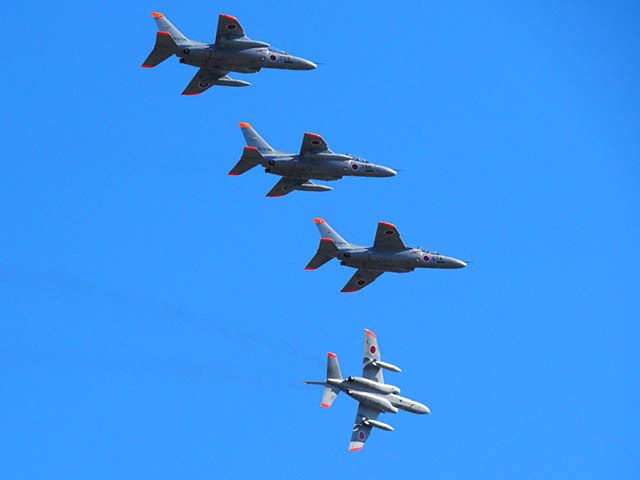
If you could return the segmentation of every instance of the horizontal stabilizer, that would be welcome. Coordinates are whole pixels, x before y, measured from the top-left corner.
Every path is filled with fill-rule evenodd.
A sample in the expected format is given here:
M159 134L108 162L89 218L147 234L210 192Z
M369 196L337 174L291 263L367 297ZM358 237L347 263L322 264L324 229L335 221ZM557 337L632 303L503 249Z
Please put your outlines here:
M158 31L156 37L156 42L152 51L143 63L142 67L151 69L171 56L177 51L177 47L174 41L168 32Z
M317 252L309 263L305 268L305 270L314 270L318 268L326 263L338 255L339 251L335 244L333 240L329 238L321 238L319 246Z
M323 398L322 396L321 406L327 408L331 407L332 404L336 397L338 396L339 390L334 387L330 386L326 386L323 392Z
M245 147L241 158L238 162L228 174L234 176L240 175L244 173L259 164L263 159L262 155L259 153L255 147Z

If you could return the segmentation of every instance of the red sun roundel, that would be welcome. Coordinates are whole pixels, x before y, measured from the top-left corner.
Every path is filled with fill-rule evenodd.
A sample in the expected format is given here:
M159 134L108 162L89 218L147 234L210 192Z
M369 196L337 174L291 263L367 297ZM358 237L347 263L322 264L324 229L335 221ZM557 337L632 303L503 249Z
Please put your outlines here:
M370 353L374 354L376 351L376 347L372 345L370 348Z
M365 437L365 433L362 431L361 430L358 434L358 438L362 441L364 441Z
M312 140L312 142L311 143L315 145L319 145L320 143L320 141L318 140Z
M357 170L358 169L358 165L354 163L353 165L352 163L352 168L353 170Z
M357 283L357 285L361 286L365 285L366 281L362 280L359 280L355 283Z
M270 60L275 62L277 60L277 56L272 54L269 58L270 58Z
M429 256L424 255L426 256L423 257L424 261L428 262L429 260Z
M238 27L234 24L229 24L225 27L229 30L233 30L237 28Z

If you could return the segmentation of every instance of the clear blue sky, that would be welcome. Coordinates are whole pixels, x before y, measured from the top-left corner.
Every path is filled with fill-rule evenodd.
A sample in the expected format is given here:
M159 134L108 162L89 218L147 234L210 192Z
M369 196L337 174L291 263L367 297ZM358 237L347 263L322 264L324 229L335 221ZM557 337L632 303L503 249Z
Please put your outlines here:
M282 478L377 477L546 479L639 478L638 199L640 147L640 9L636 2L440 2L232 2L25 2L3 6L5 42L0 79L2 100L0 162L0 466L6 479ZM139 68L154 43L153 11L161 11L192 39L213 41L219 12L236 16L251 37L325 64L313 72L265 71L256 75L233 74L254 84L247 89L215 88L196 98L179 95L196 71L172 59L152 70ZM237 178L226 175L243 151L238 121L250 122L274 147L297 152L304 131L320 133L335 151L353 153L402 170L395 179L344 179L329 193L296 193L276 200L263 197L277 179L257 169ZM405 370L386 379L433 409L430 416L382 415L397 431L375 431L362 453L346 451L357 403L341 395L330 410L319 408L321 391L300 382L324 378L326 351L338 354L344 374L360 373L363 328L376 332L384 358ZM407 242L474 262L465 270L386 274L359 294L338 293L353 271L332 262L314 273L303 270L319 243L312 217L323 217L351 242L370 244L378 221L394 222Z

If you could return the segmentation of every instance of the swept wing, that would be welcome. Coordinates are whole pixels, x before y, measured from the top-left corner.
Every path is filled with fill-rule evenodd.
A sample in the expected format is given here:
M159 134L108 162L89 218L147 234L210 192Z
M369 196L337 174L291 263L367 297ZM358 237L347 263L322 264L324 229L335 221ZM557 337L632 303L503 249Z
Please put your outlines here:
M364 423L364 421L369 419L376 420L380 412L360 403L357 412L350 443L349 450L354 451L361 450L363 447L371 432L372 427Z
M407 247L404 244L396 227L389 223L383 222L379 222L374 243L374 248L387 249L403 249Z
M363 360L363 377L376 381L380 383L384 383L383 373L381 368L372 364L373 361L381 360L381 357L376 336L369 330L365 329Z
M215 84L215 82L225 77L228 72L226 71L215 69L209 69L201 68L196 74L182 93L182 95L197 95L202 93Z
M309 133L305 133L303 139L300 152L300 155L303 155L308 152L308 153L331 152L328 145L320 135Z
M371 283L383 273L385 272L381 270L358 269L349 281L343 288L340 292L347 293L354 292L359 290L363 288Z
M215 43L219 43L222 38L234 39L246 36L244 30L236 18L228 15L220 14L219 19Z

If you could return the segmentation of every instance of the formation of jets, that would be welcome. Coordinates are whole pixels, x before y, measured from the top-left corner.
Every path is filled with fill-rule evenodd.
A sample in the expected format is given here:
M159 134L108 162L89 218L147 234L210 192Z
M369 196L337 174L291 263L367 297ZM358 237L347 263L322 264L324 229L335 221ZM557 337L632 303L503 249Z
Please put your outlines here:
M344 392L359 402L358 408L350 442L349 450L354 451L361 450L369 436L373 427L389 431L394 431L392 426L377 420L379 413L397 413L399 409L418 414L430 414L430 409L421 403L399 395L400 391L398 387L385 383L382 370L385 369L394 372L402 372L399 367L382 361L376 335L365 328L363 362L363 371L361 377L348 376L345 380L342 376L337 357L334 353L328 353L326 381L322 382L303 382L308 384L325 386L320 406L329 408L340 392Z
M162 13L151 13L158 27L154 48L143 63L141 67L152 68L174 55L183 63L200 69L181 94L186 95L198 95L213 86L249 86L249 82L228 77L229 72L256 73L265 68L292 70L314 70L317 64L303 58L293 56L272 47L267 43L250 39L237 19L228 15L220 15L214 44L189 40ZM331 191L332 187L312 182L338 180L346 176L369 177L392 177L397 174L393 169L346 154L334 153L321 136L313 133L304 133L299 153L289 153L273 149L248 123L241 122L240 127L246 143L241 157L228 175L238 176L257 166L263 167L265 172L281 177L266 197L281 197L296 190L316 192ZM466 262L434 252L405 246L395 225L379 221L373 246L365 247L347 242L322 219L316 218L315 222L321 236L318 250L305 269L313 271L336 257L342 265L357 269L341 292L355 292L371 284L384 272L407 273L419 268L456 269L466 267ZM382 369L400 373L399 367L382 361L376 337L371 331L365 329L362 376L342 378L336 354L328 353L327 373L325 382L304 382L324 386L321 406L329 408L339 393L343 392L359 402L349 448L354 451L362 449L373 428L393 431L393 427L376 419L382 413L397 413L399 409L418 414L427 414L431 411L423 404L399 395L399 388L385 383Z

